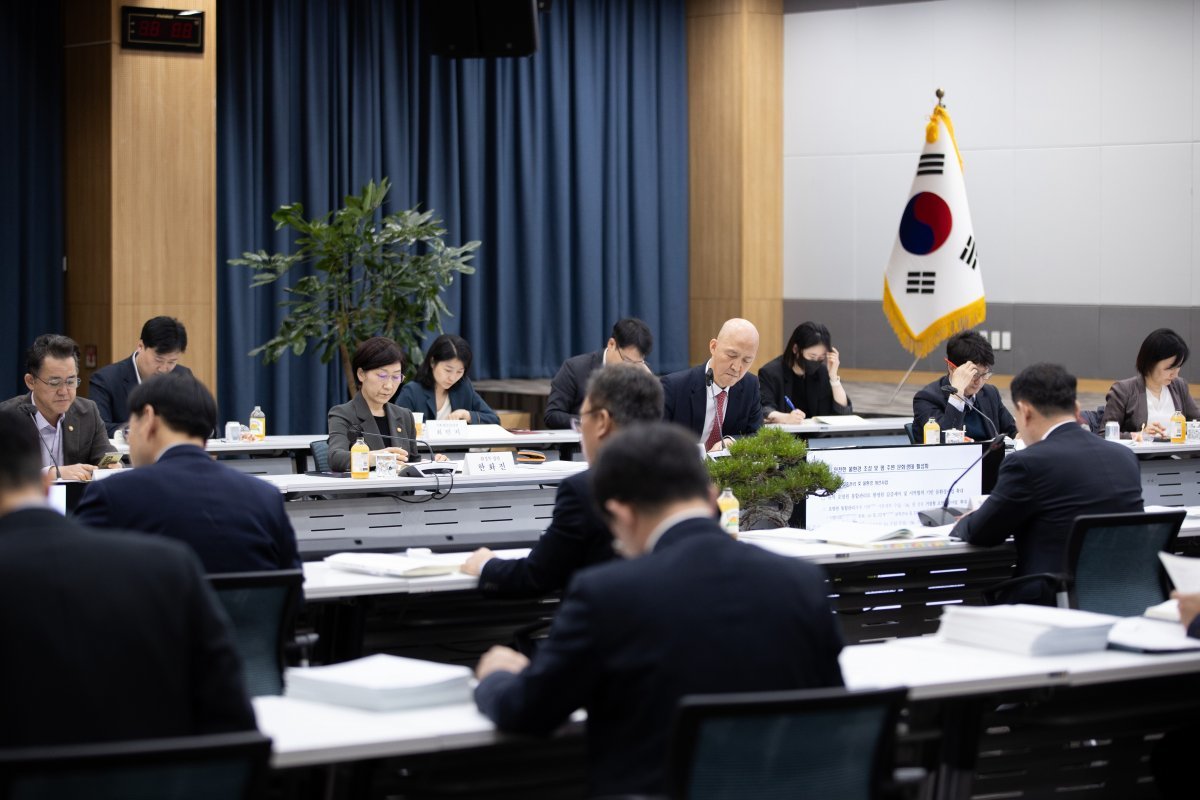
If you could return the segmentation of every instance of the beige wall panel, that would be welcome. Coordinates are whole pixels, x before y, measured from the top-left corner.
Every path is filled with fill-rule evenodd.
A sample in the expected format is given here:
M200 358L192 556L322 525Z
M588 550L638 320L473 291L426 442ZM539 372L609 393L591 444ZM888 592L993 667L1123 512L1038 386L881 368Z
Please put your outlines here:
M748 56L745 61L744 168L742 172L743 190L743 298L782 298L782 15L754 14L746 18Z
M753 369L757 371L758 367L782 353L784 342L778 339L777 333L782 325L782 303L772 298L766 299L745 298L742 303L741 314L755 324L760 334L760 346Z

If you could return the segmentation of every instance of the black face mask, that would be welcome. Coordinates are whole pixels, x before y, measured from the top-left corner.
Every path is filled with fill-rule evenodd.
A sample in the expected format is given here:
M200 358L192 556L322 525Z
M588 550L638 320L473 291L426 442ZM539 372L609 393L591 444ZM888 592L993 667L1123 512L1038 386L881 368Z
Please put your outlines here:
M801 357L797 362L801 367L806 378L819 378L827 373L826 361L810 361Z

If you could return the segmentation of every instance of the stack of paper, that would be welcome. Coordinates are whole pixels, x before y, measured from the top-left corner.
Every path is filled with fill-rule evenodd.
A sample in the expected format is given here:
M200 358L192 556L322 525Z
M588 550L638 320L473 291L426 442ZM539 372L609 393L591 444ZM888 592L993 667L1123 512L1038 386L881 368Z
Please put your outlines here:
M378 654L352 661L320 667L288 668L286 675L286 697L381 711L465 702L470 699L471 669L465 666L450 665L382 654Z
M865 422L864 418L858 415L850 414L845 415L825 415L812 417L813 421L823 424L833 426L851 426L861 424Z
M388 577L424 577L446 575L458 572L462 564L466 559L466 554L454 554L417 556L396 554L347 552L328 556L324 560L329 566L341 570Z
M1049 655L1106 650L1109 631L1119 618L1113 616L1078 610L1018 604L980 607L968 606L945 606L938 634L948 641L1027 655Z
M869 548L885 548L901 546L914 546L919 540L933 546L948 544L950 540L949 535L955 525L912 528L844 521L832 521L815 529L810 535L814 538L828 543Z

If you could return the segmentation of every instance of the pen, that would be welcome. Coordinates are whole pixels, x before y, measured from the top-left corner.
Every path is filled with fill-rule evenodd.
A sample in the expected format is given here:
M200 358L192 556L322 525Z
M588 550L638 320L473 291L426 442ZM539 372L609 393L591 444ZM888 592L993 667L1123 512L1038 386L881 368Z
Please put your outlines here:
M784 399L790 411L796 411L796 408L793 402L789 397L785 395Z

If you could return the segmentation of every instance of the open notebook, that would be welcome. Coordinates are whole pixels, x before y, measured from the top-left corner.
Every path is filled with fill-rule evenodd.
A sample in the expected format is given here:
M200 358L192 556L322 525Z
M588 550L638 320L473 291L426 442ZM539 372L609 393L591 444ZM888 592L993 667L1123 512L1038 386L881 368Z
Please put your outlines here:
M869 548L888 548L914 544L919 541L934 546L951 542L949 534L955 525L931 527L902 527L845 521L832 521L813 530L810 536L828 543Z

